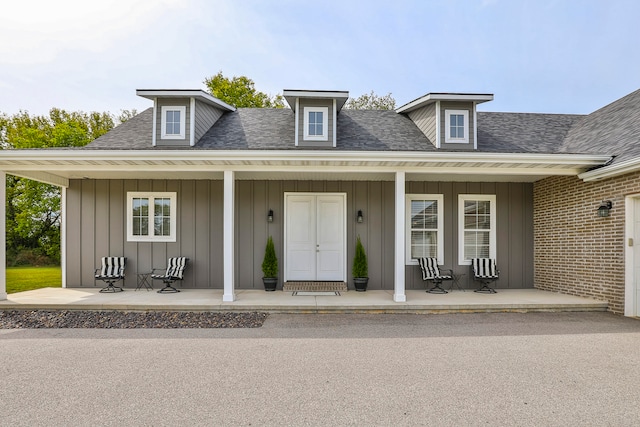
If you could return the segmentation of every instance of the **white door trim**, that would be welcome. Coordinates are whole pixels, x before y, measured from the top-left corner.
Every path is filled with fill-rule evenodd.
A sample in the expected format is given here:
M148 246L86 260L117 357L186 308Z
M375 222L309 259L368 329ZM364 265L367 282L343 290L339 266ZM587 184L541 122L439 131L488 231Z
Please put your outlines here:
M342 198L343 210L343 219L342 224L343 230L343 262L342 281L347 281L347 194L342 192L284 192L284 234L283 268L284 282L288 281L288 246L287 226L288 216L287 208L289 196L338 196Z
M636 202L640 201L640 194L633 194L625 197L625 288L625 301L624 316L640 316L640 309L638 306L637 295L640 290L636 289L634 253L634 247L633 242L636 232L640 231L635 229L635 206Z

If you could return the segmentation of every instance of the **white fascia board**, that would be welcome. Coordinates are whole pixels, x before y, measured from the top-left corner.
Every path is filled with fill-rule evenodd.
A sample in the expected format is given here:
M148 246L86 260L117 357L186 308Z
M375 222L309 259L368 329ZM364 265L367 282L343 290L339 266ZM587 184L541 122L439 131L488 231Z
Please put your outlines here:
M232 112L236 110L235 106L230 105L202 90L198 89L184 89L186 90L178 89L167 90L157 89L140 89L136 90L136 95L152 100L155 98L194 98L200 101L221 109Z
M85 150L3 150L0 154L0 169L9 173L16 171L46 171L50 173L89 170L142 170L147 167L168 170L212 170L212 166L233 166L234 170L255 169L269 170L278 165L289 167L306 166L318 169L362 166L362 169L385 171L392 170L420 171L431 165L436 170L458 173L478 172L484 170L488 174L512 173L519 168L523 173L531 172L551 174L564 172L576 175L586 169L606 164L610 160L609 156L570 154L519 154L452 152L443 153L389 152L340 152L276 150L272 151L166 150L157 151L143 150L97 150L89 152Z
M285 89L283 92L283 96L291 108L295 111L297 108L297 103L300 98L319 99L334 99L337 105L337 109L339 112L348 99L349 95L349 91L332 91L310 90L289 90Z
M406 113L422 107L431 103L438 101L469 101L477 103L481 103L493 100L494 98L493 94L476 94L454 93L430 93L406 104L394 110L398 113Z
M639 157L610 166L606 166L579 174L578 177L585 182L597 181L622 175L629 173L635 172L640 170L640 159Z
M33 180L44 183L64 188L69 187L69 181L67 178L57 175L46 172L35 170L31 171L16 171L8 172L12 175Z

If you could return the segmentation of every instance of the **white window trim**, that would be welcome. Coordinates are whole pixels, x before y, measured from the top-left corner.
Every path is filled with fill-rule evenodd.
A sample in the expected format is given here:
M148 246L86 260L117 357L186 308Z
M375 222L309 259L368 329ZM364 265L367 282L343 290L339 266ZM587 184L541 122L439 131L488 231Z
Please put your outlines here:
M177 212L177 197L175 192L127 192L127 241L138 242L176 242ZM169 198L171 203L170 210L171 231L169 236L153 236L154 201L154 198ZM133 219L132 204L134 198L149 198L149 234L145 236L133 235Z
M311 141L328 141L328 107L304 107L303 112L304 116L303 120L304 132L304 139ZM308 129L309 121L309 112L323 112L323 134L318 136L319 135L309 135Z
M444 265L445 260L444 257L444 194L406 194L405 199L405 249L406 265L418 265L418 260L411 258L411 202L414 200L435 200L438 204L438 226L437 231L438 235L437 246L437 257L439 265Z
M464 202L468 200L481 201L490 201L490 217L489 250L489 257L496 259L496 223L497 225L496 218L497 214L496 209L496 195L486 195L460 194L458 198L458 265L471 265L471 260L465 260L464 249L464 234L465 230L464 225Z
M469 143L469 110L445 110L445 143ZM451 115L463 115L464 133L464 138L455 138L451 137L451 133L450 118Z
M161 106L161 139L185 139L186 117L186 106ZM180 111L180 134L166 134L166 111Z

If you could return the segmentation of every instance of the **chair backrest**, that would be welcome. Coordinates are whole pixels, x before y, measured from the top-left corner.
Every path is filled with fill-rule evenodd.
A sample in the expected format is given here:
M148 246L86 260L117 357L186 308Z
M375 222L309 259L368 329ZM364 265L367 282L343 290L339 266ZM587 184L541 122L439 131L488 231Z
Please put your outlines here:
M187 261L188 259L185 257L173 257L168 259L168 264L166 272L164 277L169 277L177 279L182 280Z
M423 280L427 280L435 278L440 276L440 272L437 261L437 258L433 257L425 257L417 259L422 271L422 276Z
M496 265L496 260L492 258L472 258L472 264L473 272L475 277L482 277L486 278L489 277L493 278L498 277L498 273Z
M102 257L101 261L101 265L100 276L111 277L118 277L124 274L124 270L126 262L126 257L113 257L109 256L107 257Z

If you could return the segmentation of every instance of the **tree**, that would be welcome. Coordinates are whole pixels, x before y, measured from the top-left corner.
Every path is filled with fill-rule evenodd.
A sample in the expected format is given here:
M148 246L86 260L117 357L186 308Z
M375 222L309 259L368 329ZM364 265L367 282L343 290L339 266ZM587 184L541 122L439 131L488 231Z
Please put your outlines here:
M396 102L390 93L383 96L378 96L372 90L369 94L364 94L356 98L349 98L344 106L345 109L364 110L364 109L375 110L394 110L396 107Z
M255 89L254 81L245 76L235 76L230 79L224 76L221 71L214 76L205 79L204 83L211 94L217 98L225 102L238 108L285 108L283 96L279 94L274 96L268 95Z
M6 181L6 220L7 260L10 265L23 264L47 264L60 263L60 192L58 187L9 175ZM135 110L124 110L116 120L110 113L100 113L68 112L62 109L52 108L48 115L38 116L22 111L12 116L0 113L0 146L4 149L41 148L83 146L110 130L116 125L135 115Z

